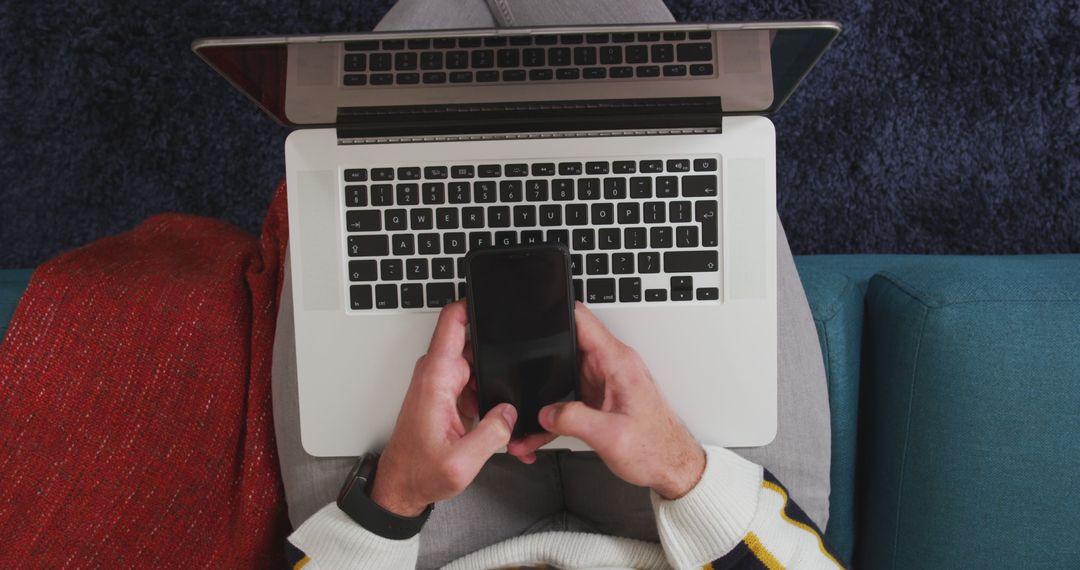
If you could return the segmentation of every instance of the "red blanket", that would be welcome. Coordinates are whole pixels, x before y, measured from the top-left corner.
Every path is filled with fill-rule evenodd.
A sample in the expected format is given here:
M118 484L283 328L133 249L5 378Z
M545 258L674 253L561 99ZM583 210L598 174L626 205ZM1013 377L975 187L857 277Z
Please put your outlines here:
M37 269L0 348L0 564L5 567L232 568L284 567L283 544L289 529L273 431L270 378L271 357L287 232L284 184L278 190L259 239L222 222L185 215L154 216L130 232L99 241L59 256Z

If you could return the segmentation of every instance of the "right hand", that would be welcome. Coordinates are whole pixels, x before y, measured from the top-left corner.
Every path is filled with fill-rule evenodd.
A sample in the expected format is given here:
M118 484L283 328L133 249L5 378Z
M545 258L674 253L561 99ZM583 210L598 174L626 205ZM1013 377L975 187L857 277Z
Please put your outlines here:
M628 483L650 488L666 499L677 499L691 490L700 478L705 466L704 450L665 402L644 363L635 351L615 338L591 311L579 302L574 308L581 365L581 401L555 403L540 409L539 424L550 433L532 435L510 441L507 451L525 463L535 462L535 450L561 435L577 437L590 446L613 472Z

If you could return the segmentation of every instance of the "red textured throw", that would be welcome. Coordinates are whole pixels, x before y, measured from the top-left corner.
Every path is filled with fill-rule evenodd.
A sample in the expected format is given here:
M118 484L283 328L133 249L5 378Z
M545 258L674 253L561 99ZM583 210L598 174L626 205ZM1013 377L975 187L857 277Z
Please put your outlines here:
M283 568L283 545L289 529L273 432L270 375L272 349L287 232L285 193L282 183L270 208L260 239L219 221L184 215L157 215L126 234L107 238L57 257L37 269L0 347L0 563L4 567L230 568Z

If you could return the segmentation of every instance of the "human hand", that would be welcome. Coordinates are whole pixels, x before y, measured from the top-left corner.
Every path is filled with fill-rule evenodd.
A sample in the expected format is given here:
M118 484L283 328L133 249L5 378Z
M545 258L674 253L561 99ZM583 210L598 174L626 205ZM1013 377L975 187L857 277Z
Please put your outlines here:
M539 422L548 434L535 434L511 441L507 451L525 463L535 462L535 450L561 435L575 436L588 444L617 476L631 484L650 488L666 499L676 499L686 494L696 485L705 468L705 452L664 400L644 363L635 351L615 338L591 311L579 302L575 309L581 369L581 401L555 403L540 409Z
M493 408L470 430L466 427L475 415L475 393L466 389L470 378L470 365L466 359L467 313L463 300L443 307L426 355L419 358L392 435L380 459L370 497L385 509L402 516L416 517L431 503L451 498L464 490L491 456L509 442L517 412L511 404L501 404Z

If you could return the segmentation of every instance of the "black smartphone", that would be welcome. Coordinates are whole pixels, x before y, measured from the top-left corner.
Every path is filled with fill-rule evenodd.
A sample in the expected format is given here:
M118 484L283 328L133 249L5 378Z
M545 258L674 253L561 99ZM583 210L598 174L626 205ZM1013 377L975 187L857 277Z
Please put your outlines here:
M554 244L471 250L466 257L467 297L480 413L482 418L492 407L504 402L513 403L519 414L514 430L515 436L544 432L538 421L538 411L547 404L577 398L579 391L579 371L569 251L563 246Z

